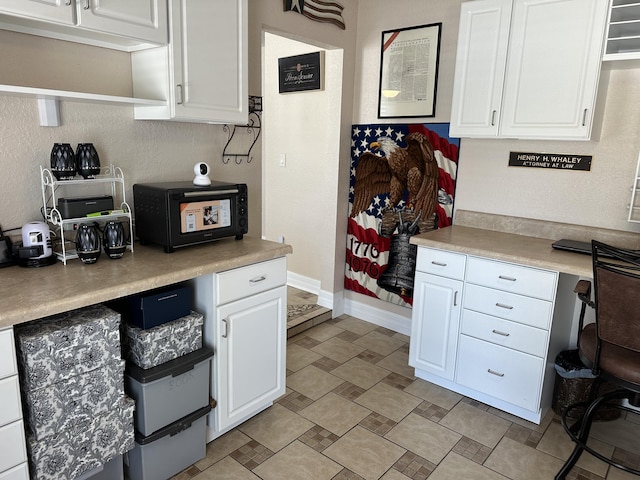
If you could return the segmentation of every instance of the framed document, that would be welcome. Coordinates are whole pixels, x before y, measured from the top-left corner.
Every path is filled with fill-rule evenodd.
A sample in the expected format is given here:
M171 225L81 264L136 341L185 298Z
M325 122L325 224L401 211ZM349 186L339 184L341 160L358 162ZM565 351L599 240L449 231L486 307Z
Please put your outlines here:
M426 25L382 32L380 77L378 111L378 118L421 117L435 117L435 112L441 30L442 22Z

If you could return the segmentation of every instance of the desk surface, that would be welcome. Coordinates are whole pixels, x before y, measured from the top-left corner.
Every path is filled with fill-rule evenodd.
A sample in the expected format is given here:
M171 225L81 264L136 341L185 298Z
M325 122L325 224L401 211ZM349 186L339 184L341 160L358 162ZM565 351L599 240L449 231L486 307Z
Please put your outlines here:
M553 240L455 225L411 237L411 243L419 246L436 248L499 260L585 277L592 277L591 255L556 250L551 247Z
M162 247L135 245L134 252L126 252L122 259L112 260L103 254L95 264L85 265L78 259L68 261L66 266L59 262L53 265L39 268L8 267L0 270L0 328L94 304L180 282L203 275L240 267L284 256L292 252L291 246L244 236L243 240L226 239L206 244L181 248L170 254L164 253Z

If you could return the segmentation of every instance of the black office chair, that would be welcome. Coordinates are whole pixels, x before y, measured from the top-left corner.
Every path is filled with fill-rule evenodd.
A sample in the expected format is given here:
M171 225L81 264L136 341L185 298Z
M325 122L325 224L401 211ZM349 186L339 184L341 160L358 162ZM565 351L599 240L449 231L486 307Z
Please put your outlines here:
M639 476L639 471L617 463L586 445L594 416L599 408L605 406L636 412L620 403L626 398L631 406L640 407L640 252L616 248L593 240L592 247L594 301L590 300L591 283L585 280L580 281L576 287L577 296L583 301L583 313L586 305L595 308L596 322L583 327L581 314L578 347L581 360L596 375L589 401L567 406L562 415L562 425L576 445L572 453L556 476L555 480L563 480L585 450L608 464ZM598 388L603 381L616 385L619 389L598 396ZM576 408L583 408L584 412L572 426L567 423L570 412Z

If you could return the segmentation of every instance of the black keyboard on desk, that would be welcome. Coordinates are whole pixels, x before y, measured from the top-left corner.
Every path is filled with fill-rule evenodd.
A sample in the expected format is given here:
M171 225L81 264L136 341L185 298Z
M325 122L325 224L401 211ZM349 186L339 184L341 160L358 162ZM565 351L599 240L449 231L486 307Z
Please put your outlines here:
M577 253L591 255L592 253L592 249L591 242L578 241L574 240L566 239L562 239L552 243L552 247L555 249L567 251ZM640 257L640 250L629 250L633 256L637 256ZM609 254L601 253L600 256L609 258L613 258Z
M578 241L574 240L566 239L562 239L552 243L552 247L555 249L573 252L578 253L591 255L592 249L591 242Z

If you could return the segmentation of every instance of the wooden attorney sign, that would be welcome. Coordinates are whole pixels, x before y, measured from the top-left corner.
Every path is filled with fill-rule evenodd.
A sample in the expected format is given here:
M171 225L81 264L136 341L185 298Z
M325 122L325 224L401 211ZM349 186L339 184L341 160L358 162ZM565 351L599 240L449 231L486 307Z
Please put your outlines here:
M590 171L592 159L591 155L560 154L540 153L515 152L510 152L509 161L509 166L543 168L549 168L565 170L573 170Z

